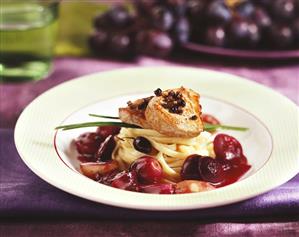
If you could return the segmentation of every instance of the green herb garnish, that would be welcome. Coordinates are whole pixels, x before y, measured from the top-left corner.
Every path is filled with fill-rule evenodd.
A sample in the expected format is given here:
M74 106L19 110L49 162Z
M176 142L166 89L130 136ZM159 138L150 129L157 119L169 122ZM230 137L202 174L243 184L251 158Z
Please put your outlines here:
M87 127L92 127L109 126L115 126L131 128L140 128L140 127L135 125L119 122L109 122L111 121L103 122L98 121L96 122L90 122L74 124L64 125L59 126L54 129L58 129L67 130L73 129Z
M204 123L204 130L207 131L214 131L218 129L228 130L243 131L247 131L248 129L249 128L233 126L229 125L223 125L219 124L215 125L214 124ZM89 116L103 118L115 119L119 119L119 117L109 116L94 114L89 114Z
M218 129L229 130L242 131L246 131L249 129L245 127L240 127L227 125L217 124L217 125L206 123L204 123L204 130L207 131L214 131Z
M64 125L59 126L54 129L58 129L67 130L73 129L87 127L91 127L110 126L114 126L132 128L141 128L141 127L131 124L121 122L103 121L98 121L96 122L90 122L74 124ZM210 131L210 132L214 131L218 129L228 130L243 131L247 131L248 129L249 128L235 126L218 124L214 125L215 124L204 123L204 131ZM101 118L115 119L119 119L119 117L101 115L93 114L89 114L89 116Z
M109 116L101 115L93 114L89 114L89 116L94 117L104 118L113 119L119 119L119 117Z

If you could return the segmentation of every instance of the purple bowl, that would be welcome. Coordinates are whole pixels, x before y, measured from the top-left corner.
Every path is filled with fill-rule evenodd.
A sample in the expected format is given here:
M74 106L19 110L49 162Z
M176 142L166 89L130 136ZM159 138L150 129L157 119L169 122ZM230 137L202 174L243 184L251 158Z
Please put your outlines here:
M204 53L213 55L224 56L239 58L256 59L292 59L299 58L299 50L250 50L232 49L216 47L209 46L195 43L188 42L182 46L185 49L191 50L191 51L200 53Z

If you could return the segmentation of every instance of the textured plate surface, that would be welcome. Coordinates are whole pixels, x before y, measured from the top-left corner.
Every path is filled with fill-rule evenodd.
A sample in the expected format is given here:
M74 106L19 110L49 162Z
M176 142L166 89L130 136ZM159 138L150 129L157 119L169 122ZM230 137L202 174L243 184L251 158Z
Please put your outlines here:
M90 75L64 83L46 92L37 98L24 110L17 123L15 131L15 142L21 157L30 169L47 182L65 191L90 200L116 206L131 208L151 210L182 210L211 207L232 203L250 198L270 190L287 181L297 174L299 169L298 148L298 107L288 99L277 93L256 83L228 74L200 69L173 67L155 67L153 68L135 68L118 70ZM212 113L224 123L246 126L251 129L246 133L233 133L240 141L244 147L244 151L253 167L251 171L241 180L231 185L208 192L176 195L159 195L130 192L116 189L102 185L85 177L78 172L77 164L68 151L70 141L83 131L82 129L65 132L60 131L56 134L54 128L60 124L90 120L86 113L94 113L115 115L118 107L130 98L134 98L148 94L158 87L164 89L185 86L199 92L202 96L204 111Z

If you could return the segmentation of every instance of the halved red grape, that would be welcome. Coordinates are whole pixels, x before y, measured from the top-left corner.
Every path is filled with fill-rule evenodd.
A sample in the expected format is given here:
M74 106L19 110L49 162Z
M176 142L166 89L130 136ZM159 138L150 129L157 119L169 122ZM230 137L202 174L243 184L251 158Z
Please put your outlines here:
M101 142L102 141L100 136L96 133L92 132L88 132L81 134L75 141L76 149L80 154L89 155L94 155L97 151Z
M116 188L121 189L132 191L136 191L138 190L137 177L136 172L130 172L124 171L115 175L111 180L111 186Z
M106 185L111 186L111 183L114 177L120 173L120 171L116 169L117 170L114 170L106 174L99 176L98 180L97 180L98 182Z
M111 160L112 153L114 149L116 144L113 135L109 135L100 145L96 153L96 158L100 161L104 161Z
M106 139L109 135L117 135L119 133L120 129L120 127L116 126L102 126L97 128L96 132L102 139L102 140Z
M138 181L142 183L147 183L147 184L159 182L163 176L163 172L162 167L158 161L154 158L149 156L142 156L136 160L132 163L129 169L131 171L135 171L137 175Z
M199 180L200 178L200 176L198 166L199 162L201 158L201 156L199 155L190 155L190 156L186 158L182 166L181 173L180 172L182 180L187 180L192 179Z
M83 174L88 177L92 179L97 180L99 177L100 176L110 173L110 172L115 170L118 169L118 165L117 161L110 161L108 162L93 162L81 163L80 165L80 169Z
M214 159L209 157L204 157L200 159L198 166L199 172L201 179L201 180L215 184L224 182L226 177L225 176L225 172L221 163L218 159Z
M217 158L220 158L230 160L234 163L236 164L243 163L247 164L247 160L243 154L242 146L241 145L237 139L231 136L224 134L218 134L215 138L213 142L214 146L214 150Z
M140 190L139 190L140 192L156 194L174 194L175 190L175 185L171 184L151 184L149 185L143 185L139 186Z
M219 120L215 117L209 114L203 114L202 113L201 118L203 122L211 124L216 125L220 124Z

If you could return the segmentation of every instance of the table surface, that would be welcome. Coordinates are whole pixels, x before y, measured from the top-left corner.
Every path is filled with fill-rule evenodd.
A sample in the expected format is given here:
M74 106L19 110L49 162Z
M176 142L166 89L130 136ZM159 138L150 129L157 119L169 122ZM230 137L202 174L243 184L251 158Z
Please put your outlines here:
M170 65L198 67L236 74L265 85L274 89L287 97L297 104L299 104L299 62L295 61L271 62L259 62L238 60L218 59L205 57L190 56L180 59L165 60L146 58L142 58L134 62L127 62L111 61L87 58L59 58L55 59L52 72L46 79L36 82L31 82L15 84L11 83L4 84L0 84L0 128L13 128L18 117L24 108L35 98L43 92L54 86L66 81L86 74L128 67L166 66ZM240 236L299 236L299 217L295 220L286 219L272 220L249 220L245 223L224 222L218 223L208 220L204 222L194 221L183 222L159 221L146 221L124 222L124 220L114 221L78 220L51 220L43 221L31 220L1 221L0 226L0 236L86 236L84 235L92 236L96 235L107 236L152 236L153 232L153 228L158 230L154 235L161 236Z
M13 84L0 84L0 127L5 128L13 128L18 117L27 104L43 92L52 87L65 81L91 73L99 72L121 68L134 67L161 66L183 66L203 68L230 73L244 77L252 80L274 89L289 98L297 104L299 104L299 61L268 62L233 60L225 59L225 60L210 58L201 58L199 59L195 56L189 56L182 59L163 60L147 58L143 58L135 62L123 62L84 58L59 58L54 61L53 71L47 79L36 82Z

